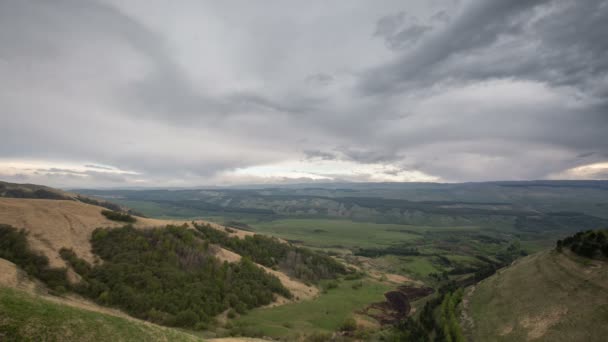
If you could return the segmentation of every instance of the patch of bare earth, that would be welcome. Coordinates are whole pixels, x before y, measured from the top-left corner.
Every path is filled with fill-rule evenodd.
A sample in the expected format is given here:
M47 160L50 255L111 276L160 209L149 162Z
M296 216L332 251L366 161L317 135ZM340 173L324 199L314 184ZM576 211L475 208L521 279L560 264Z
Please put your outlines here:
M568 313L568 308L556 308L543 314L531 317L529 316L524 317L520 322L521 325L528 330L528 340L532 340L537 339L541 337L546 333L549 328L560 321L560 319Z
M476 285L474 285L467 289L461 303L462 307L460 320L462 326L466 332L470 332L474 329L474 324L473 317L469 314L471 298L476 289Z
M0 258L0 286L15 288L23 290L30 292L34 292L37 288L37 284L29 279L29 277L13 263L7 260Z

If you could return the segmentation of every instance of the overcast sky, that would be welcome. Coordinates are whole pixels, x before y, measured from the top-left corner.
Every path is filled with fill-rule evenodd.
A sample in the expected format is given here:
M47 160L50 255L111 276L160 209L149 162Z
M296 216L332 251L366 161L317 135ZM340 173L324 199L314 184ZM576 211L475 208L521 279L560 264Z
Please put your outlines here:
M608 0L407 0L342 1L60 0L0 0L0 180L66 187L179 186L322 181L466 181L544 179L608 179Z

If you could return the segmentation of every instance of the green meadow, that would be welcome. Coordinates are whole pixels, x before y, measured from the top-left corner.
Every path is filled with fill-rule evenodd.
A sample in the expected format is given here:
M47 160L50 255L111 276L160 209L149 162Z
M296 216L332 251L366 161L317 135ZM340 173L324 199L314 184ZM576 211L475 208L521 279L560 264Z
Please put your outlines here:
M339 282L338 287L321 294L316 299L270 308L261 308L255 309L240 317L233 322L234 328L272 337L282 337L291 336L298 332L331 332L337 330L346 319L352 316L355 311L362 309L371 303L384 300L383 294L392 287L373 280L351 280ZM362 281L363 287L352 286Z

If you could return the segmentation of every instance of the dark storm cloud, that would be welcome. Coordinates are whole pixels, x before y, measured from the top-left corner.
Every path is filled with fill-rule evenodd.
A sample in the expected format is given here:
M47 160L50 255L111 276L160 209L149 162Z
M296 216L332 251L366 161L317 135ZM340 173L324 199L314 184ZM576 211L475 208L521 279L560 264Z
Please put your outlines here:
M332 3L271 1L264 7L247 2L179 1L169 4L162 1L73 0L37 1L0 0L0 156L0 160L48 160L48 166L29 167L59 182L62 176L94 183L192 184L221 182L226 173L243 168L294 161L370 165L393 177L409 170L446 180L471 180L545 178L582 165L605 162L608 154L608 41L608 0L524 0L412 1L406 5L397 0ZM338 173L330 167L334 179L373 180L370 174ZM9 177L25 177L12 168ZM88 170L69 167L83 164Z
M420 42L417 48L398 57L395 61L372 70L362 80L361 87L366 93L377 94L393 91L405 86L427 86L437 82L461 80L468 81L507 77L513 77L551 83L555 85L592 86L588 83L605 74L608 69L608 42L605 38L608 34L608 2L604 0L574 1L570 0L527 0L509 1L492 0L488 1L471 1L446 25L439 28ZM598 85L605 91L605 83ZM384 27L383 22L384 18L377 25ZM406 36L404 41L411 39Z
M383 37L385 39L387 46L391 49L400 49L410 44L414 44L427 32L433 28L431 26L422 24L414 23L409 24L408 25L404 11L396 14L383 17L377 22L376 27L375 36Z

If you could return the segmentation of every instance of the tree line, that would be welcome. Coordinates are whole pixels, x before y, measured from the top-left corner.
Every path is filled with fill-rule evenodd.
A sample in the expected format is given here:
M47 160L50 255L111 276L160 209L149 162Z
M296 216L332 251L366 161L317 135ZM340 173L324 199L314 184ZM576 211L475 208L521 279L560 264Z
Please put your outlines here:
M579 232L562 240L558 240L556 244L556 251L561 252L564 248L568 248L573 252L578 255L589 258L600 257L602 256L608 259L608 231L604 230L592 231L594 230L586 230L588 231Z

